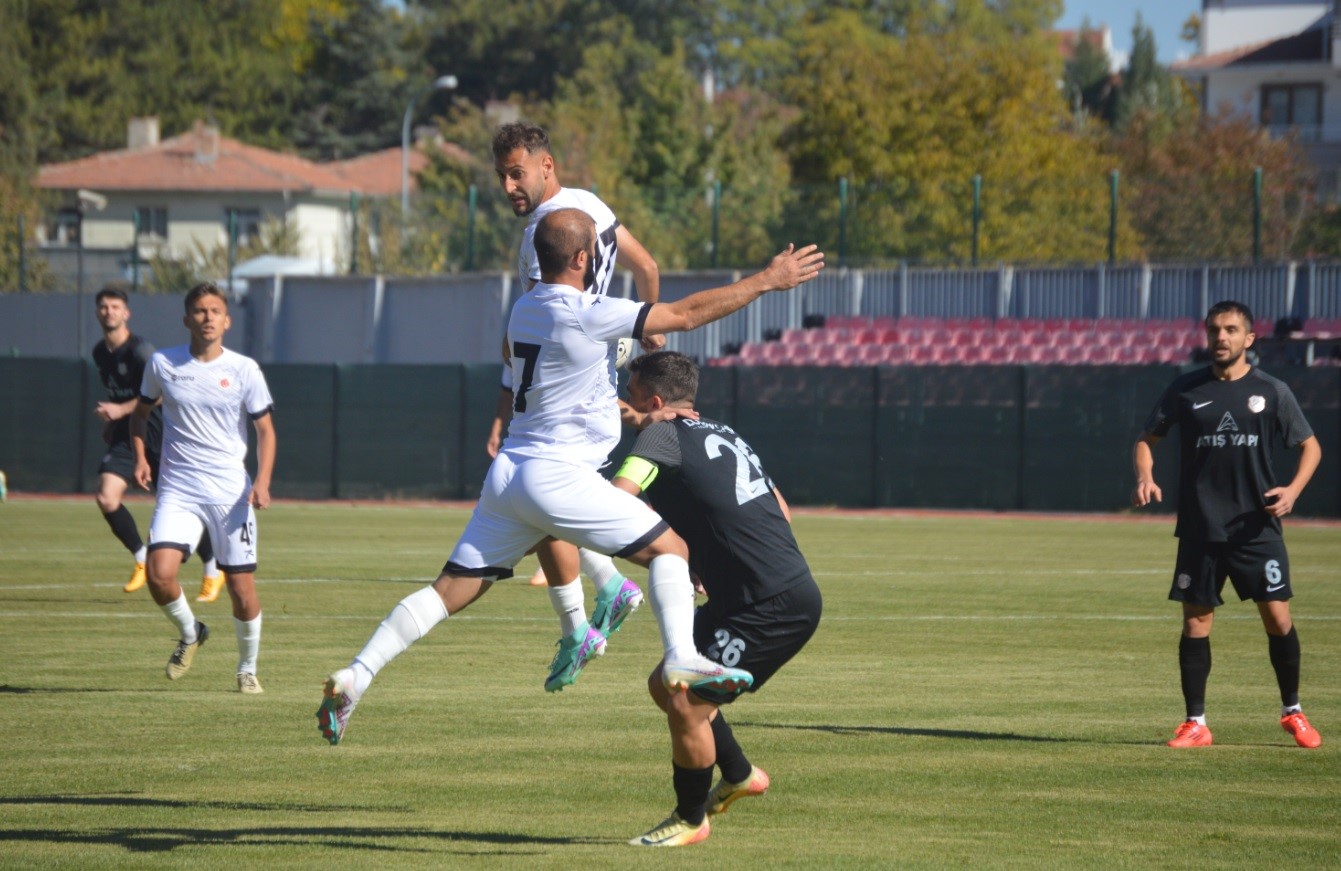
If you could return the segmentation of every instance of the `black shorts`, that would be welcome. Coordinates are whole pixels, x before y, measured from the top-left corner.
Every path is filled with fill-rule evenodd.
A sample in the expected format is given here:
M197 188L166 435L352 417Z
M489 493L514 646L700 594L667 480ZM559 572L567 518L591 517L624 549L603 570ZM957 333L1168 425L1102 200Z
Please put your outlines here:
M748 670L755 678L750 692L756 691L806 644L817 628L822 610L822 598L817 584L809 578L804 582L769 598L728 614L716 615L705 604L695 614L694 637L696 647L710 659L723 665ZM738 694L695 690L704 700L720 705L732 702Z
M134 485L135 454L130 442L126 441L117 441L108 445L107 450L102 459L99 468L99 474L113 474ZM154 481L157 481L158 474L159 458L157 454L150 452L148 456Z
M1189 604L1213 607L1224 604L1221 594L1227 577L1241 600L1252 600L1256 602L1287 601L1292 598L1288 556L1283 540L1270 540L1243 544L1191 541L1180 538L1173 583L1168 599Z

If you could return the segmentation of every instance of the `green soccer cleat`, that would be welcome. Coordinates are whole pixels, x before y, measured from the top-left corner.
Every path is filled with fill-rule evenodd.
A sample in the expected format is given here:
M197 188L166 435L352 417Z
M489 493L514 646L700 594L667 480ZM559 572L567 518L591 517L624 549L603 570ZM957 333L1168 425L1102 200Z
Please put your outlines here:
M598 595L595 608L592 614L591 625L607 639L620 628L625 619L635 611L643 602L643 593L634 582L625 579L618 590L607 599Z
M319 730L324 738L333 746L339 744L347 728L348 722L357 703L351 692L354 682L354 675L351 669L346 668L331 674L325 682L323 689L324 697L316 714Z
M589 624L585 636L580 641L570 636L562 639L558 643L559 649L551 664L550 673L543 686L547 692L561 691L563 687L574 683L587 663L592 659L604 654L606 646L606 638Z

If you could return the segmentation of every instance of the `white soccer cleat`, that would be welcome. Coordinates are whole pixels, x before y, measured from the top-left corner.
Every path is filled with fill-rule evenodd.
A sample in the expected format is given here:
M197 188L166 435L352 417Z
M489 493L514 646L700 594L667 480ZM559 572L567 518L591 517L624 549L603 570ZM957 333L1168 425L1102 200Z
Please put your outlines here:
M723 693L740 693L752 687L753 677L748 671L723 666L695 653L691 658L673 661L668 659L663 663L662 676L665 687L672 692L694 689L708 689Z

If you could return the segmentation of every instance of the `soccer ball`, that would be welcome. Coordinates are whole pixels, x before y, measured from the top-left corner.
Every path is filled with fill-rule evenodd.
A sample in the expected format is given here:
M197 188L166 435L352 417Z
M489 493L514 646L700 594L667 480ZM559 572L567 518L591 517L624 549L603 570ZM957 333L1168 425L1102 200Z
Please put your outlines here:
M634 340L630 338L621 338L616 342L615 368L622 368L633 358L636 346Z

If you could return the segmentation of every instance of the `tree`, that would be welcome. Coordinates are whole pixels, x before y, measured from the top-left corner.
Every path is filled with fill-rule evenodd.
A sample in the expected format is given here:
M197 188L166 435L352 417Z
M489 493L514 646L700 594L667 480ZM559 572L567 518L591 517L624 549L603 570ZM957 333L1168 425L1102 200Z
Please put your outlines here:
M1138 12L1132 32L1133 46L1128 65L1124 70L1115 108L1115 121L1119 128L1125 127L1137 114L1144 113L1148 118L1161 116L1173 119L1190 114L1194 109L1183 85L1165 68L1158 63L1155 37Z
M1057 88L1061 61L1041 33L1022 34L991 16L986 5L965 2L955 7L970 26L956 27L939 20L932 29L894 38L872 31L856 16L836 16L805 31L798 57L798 73L787 82L785 94L801 110L784 140L798 181L828 187L847 177L857 200L848 221L848 253L859 258L964 261L971 255L971 178L978 173L984 178L982 255L999 259L1056 260L1098 259L1107 251L1106 161L1094 136L1069 132L1065 104ZM807 205L802 213L833 251L839 217L836 197Z
M1115 108L1115 94L1108 53L1092 39L1096 33L1085 18L1080 29L1072 57L1065 64L1063 83L1064 94L1073 112L1109 122L1113 119Z
M1152 260L1245 260L1252 255L1252 190L1254 169L1262 168L1264 181L1262 247L1265 258L1285 259L1305 253L1305 229L1316 210L1316 184L1301 148L1291 139L1274 139L1251 119L1227 114L1192 119L1173 127L1151 110L1136 114L1114 144L1133 194L1128 204Z
M416 37L407 21L378 0L350 0L336 17L313 15L309 18L308 53L303 76L304 85L295 98L295 119L291 136L298 148L314 159L333 160L368 153L400 143L402 116L407 103L432 79L412 41Z

